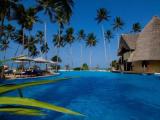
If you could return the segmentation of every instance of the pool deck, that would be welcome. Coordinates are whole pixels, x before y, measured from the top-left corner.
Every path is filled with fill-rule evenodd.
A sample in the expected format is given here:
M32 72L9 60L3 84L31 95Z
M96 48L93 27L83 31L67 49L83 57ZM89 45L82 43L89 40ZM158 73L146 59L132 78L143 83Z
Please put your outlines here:
M110 71L114 73L118 73L131 74L138 74L151 75L156 75L154 74L159 75L160 75L160 73L145 72L143 74L142 72L130 71L118 71L114 70L116 71Z
M35 78L41 78L46 77L59 75L61 73L56 73L52 74L49 74L41 76L30 76L18 75L19 76L15 75L17 76L13 75L8 75L6 76L6 80L11 80L18 79L22 79Z

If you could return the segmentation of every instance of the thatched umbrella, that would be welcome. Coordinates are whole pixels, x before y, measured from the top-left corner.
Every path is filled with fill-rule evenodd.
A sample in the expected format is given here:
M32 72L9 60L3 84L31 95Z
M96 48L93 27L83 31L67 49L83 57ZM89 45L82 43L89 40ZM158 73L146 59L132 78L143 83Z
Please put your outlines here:
M15 63L20 63L23 67L22 72L24 69L24 64L25 62L29 62L29 66L30 64L30 62L34 60L33 59L29 57L25 56L19 56L21 57L16 57L14 60Z
M39 57L32 60L35 62L38 63L49 63L49 61L41 57Z
M58 64L58 62L49 61L50 64Z
M38 63L42 63L46 64L46 71L48 69L47 64L50 63L48 60L41 57L37 57L39 58L35 58L34 61L34 62Z
M25 61L33 61L33 59L29 57L23 56L21 57L19 57L14 60L16 61L20 61L18 62Z

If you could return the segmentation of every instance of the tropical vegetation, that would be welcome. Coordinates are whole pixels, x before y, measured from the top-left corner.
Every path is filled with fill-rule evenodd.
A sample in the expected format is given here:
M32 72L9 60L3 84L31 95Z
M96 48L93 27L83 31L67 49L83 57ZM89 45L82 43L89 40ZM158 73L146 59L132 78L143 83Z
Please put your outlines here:
M89 68L87 64L85 63L84 63L81 68L83 70L89 70Z
M109 15L109 11L108 10L104 8L101 8L97 10L97 15L95 19L96 20L98 24L104 22L105 21L109 21L109 20L111 16ZM105 35L104 31L104 27L102 23L101 30L102 30L102 34L104 45L104 53L106 65L107 65L107 52L106 49L107 51L106 39L105 41L105 37L104 33Z
M86 42L87 40L86 44L89 48L90 46L90 52L89 55L90 53L89 65L91 69L92 61L92 47L96 46L97 42L97 39L95 35L93 34L95 33L90 33L87 35Z
M133 24L132 27L132 32L136 33L141 32L141 28L142 30L141 25L139 22L137 22Z
M97 46L99 40L94 32L86 33L85 29L80 29L77 33L74 28L69 24L73 13L74 1L72 0L36 0L34 1L36 4L32 6L25 6L21 0L0 0L0 53L4 53L3 59L0 60L0 80L5 79L4 70L4 64L10 61L15 60L16 56L27 55L29 57L43 56L44 54L47 59L47 54L49 50L54 50L49 46L54 46L56 48L56 52L51 59L54 62L61 63L63 59L60 54L61 48L68 47L69 52L68 57L68 64L66 65L66 69L72 69L74 66L73 51L73 44L76 42L80 44L80 67L75 68L74 70L88 70L92 68L92 59L93 55L92 49ZM65 108L53 105L29 98L24 98L22 93L21 93L20 89L33 86L51 83L55 83L61 81L66 80L66 78L62 78L62 79L27 82L19 84L11 85L4 84L0 85L0 105L4 106L0 108L0 112L8 112L13 114L28 115L45 115L47 114L36 108L41 108L70 114L75 115L81 115L80 113L69 110ZM123 29L124 23L120 16L116 16L113 21L113 23L109 30L105 28L105 21L109 22L111 19L110 12L105 8L99 8L97 11L95 20L96 20L98 24L101 24L102 38L104 45L104 54L106 65L108 60L110 63L110 52L111 48L110 44L114 36L114 32L118 32ZM49 18L50 22L57 25L57 32L53 36L52 41L48 42L50 40L47 40L46 23L45 19L40 18L40 14L43 14ZM11 47L12 42L17 45L14 49L15 51L13 58L8 58L7 50ZM84 50L84 46L89 47L89 65L84 61L83 57ZM18 89L19 91L20 97L15 97L5 96L4 92L5 93L13 91ZM133 24L132 28L132 32L136 33L141 31L141 26L138 22ZM36 23L44 24L44 30L38 30L33 32L33 29ZM112 66L117 68L117 64L116 61L112 61ZM57 70L61 68L59 65L51 66ZM107 45L108 47L108 59L107 56ZM18 24L19 28L18 26L12 23ZM52 42L52 45L48 44ZM67 55L68 51L65 51Z

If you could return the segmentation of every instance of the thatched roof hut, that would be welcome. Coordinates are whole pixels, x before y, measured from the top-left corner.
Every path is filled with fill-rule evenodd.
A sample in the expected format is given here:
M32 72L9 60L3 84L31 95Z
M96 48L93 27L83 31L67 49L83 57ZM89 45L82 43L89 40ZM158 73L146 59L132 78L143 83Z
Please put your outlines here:
M136 42L139 35L140 34L122 34L120 38L120 42L119 46L118 55L123 54L123 52L130 51L131 51L135 50Z
M160 19L156 16L154 17L153 17L151 21L150 21L139 35L138 39L136 43L136 48L134 52L133 59L132 61L136 61L153 60L160 60Z

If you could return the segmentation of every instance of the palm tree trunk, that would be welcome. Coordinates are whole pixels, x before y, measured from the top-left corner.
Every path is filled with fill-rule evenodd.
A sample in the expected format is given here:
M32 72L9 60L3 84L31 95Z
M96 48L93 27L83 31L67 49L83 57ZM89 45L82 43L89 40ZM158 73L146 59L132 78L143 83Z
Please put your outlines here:
M2 26L1 32L3 32L4 28L5 17L7 12L6 9L4 13L3 11L3 14L1 16L2 20L1 21L1 28Z
M22 35L23 39L22 37L23 42L22 45L23 43L22 48L21 54L23 54L24 50L24 42L25 44L24 39L24 32L25 30L23 26L22 29Z
M106 42L104 34L104 28L102 24L102 28L100 29L102 29L102 33L104 44L104 53L106 65L107 65L107 55L106 46Z
M61 37L61 28L59 23L58 35L59 39L57 47L57 63L59 62L58 59L59 55L59 51L60 43L59 44ZM56 72L58 72L58 64L56 66Z
M18 46L15 53L14 52L14 57L16 57L20 46L19 44ZM11 68L12 70L13 67L13 63L12 61Z
M115 35L117 36L117 50L119 47L119 41L120 43L119 38L119 34Z
M72 48L72 44L70 44L70 52L71 64L71 70L73 67L73 55Z
M47 44L46 32L46 23L44 21L44 35L45 41ZM46 72L48 69L48 64L46 62ZM45 59L47 59L47 52L45 52Z
M0 37L2 35L4 28L3 29L4 25L4 17L1 21L1 26L0 31L1 29L0 33Z
M4 25L4 18L2 18L1 23L1 27L5 26ZM3 30L3 29L2 28L2 30Z
M6 57L6 48L4 51L4 61Z
M14 57L16 57L20 46L19 44L14 55Z
M82 42L80 46L81 50L81 54L80 57L81 61L81 65L79 66L82 66L83 62L83 49Z
M108 68L109 67L111 62L110 51L110 42L108 42L108 66L109 64Z
M59 48L57 46L57 58L56 62L58 63L59 61L58 62L59 52ZM58 65L57 63L56 66L56 72L58 72Z
M27 42L29 48L29 39L31 38L31 31L29 29L29 34L28 41ZM28 49L27 53L29 57L29 49Z
M89 64L91 70L92 60L92 51L90 47L90 54L89 52L90 56L90 59Z

